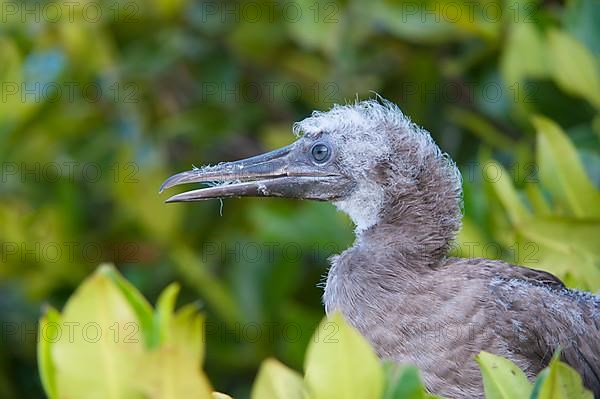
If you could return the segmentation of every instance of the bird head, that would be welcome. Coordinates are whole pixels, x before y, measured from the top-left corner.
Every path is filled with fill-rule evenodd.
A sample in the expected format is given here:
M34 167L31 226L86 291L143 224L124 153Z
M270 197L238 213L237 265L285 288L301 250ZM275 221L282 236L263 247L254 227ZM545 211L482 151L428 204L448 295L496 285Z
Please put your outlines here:
M163 183L161 190L185 183L210 183L210 187L185 192L171 197L166 202L196 201L217 198L252 196L265 197L282 197L326 201L330 201L351 217L360 232L380 222L387 208L397 206L399 201L422 201L421 195L425 189L434 189L436 195L448 190L454 199L460 195L460 178L453 163L441 153L427 132L414 124L391 102L381 99L364 101L342 106L337 105L327 112L316 111L309 117L295 124L293 129L298 139L288 146L260 155L242 160L197 168L174 175Z

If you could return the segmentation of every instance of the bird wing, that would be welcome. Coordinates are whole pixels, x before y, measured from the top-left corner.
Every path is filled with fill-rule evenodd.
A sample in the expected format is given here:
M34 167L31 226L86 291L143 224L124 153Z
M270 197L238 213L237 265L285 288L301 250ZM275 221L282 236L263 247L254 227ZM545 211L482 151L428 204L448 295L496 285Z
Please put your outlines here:
M593 391L596 397L600 398L600 296L566 288L563 282L552 274L544 271L498 262L487 262L488 271L491 275L495 293L499 295L498 300L501 304L499 317L508 317L512 322L523 323L533 345L527 348L522 348L527 355L537 357L540 363L547 364L552 354L560 347L562 360L578 371L582 376L585 386ZM522 342L513 342L510 346L518 347L523 346Z
M545 286L551 289L559 290L566 289L566 287L560 279L554 275L548 272L536 269L529 268L520 266L510 265L514 274L515 274L515 278L521 279L533 285Z

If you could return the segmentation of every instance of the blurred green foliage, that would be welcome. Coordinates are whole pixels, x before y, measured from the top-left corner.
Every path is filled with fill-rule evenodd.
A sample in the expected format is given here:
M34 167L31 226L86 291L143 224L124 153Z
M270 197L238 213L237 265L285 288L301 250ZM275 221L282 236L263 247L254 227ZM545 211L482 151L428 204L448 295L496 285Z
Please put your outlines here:
M171 281L180 281L182 302L199 301L206 313L206 371L217 390L247 398L260 362L271 355L298 370L302 367L305 348L323 313L317 283L326 270L327 258L352 243L352 225L328 204L252 199L165 206L156 191L165 177L193 165L240 158L291 142L291 122L332 104L368 97L375 91L399 105L408 115L431 131L438 144L456 160L463 171L466 216L456 255L495 257L555 272L570 285L597 291L599 262L597 188L600 184L600 72L600 6L596 0L550 1L533 0L437 1L303 1L82 0L66 2L0 1L0 316L0 397L38 398L42 393L35 365L36 325L42 303L61 307L80 281L102 261L111 261L153 302Z

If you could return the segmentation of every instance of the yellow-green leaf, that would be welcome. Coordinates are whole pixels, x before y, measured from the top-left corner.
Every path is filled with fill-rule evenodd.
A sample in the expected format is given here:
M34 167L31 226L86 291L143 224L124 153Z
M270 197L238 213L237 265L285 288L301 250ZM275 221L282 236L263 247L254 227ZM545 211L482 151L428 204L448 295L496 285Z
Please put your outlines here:
M166 18L171 18L176 16L180 14L182 9L184 8L185 2L184 0L154 0L154 4L160 16Z
M533 208L535 214L543 216L551 214L551 209L544 196L539 185L532 182L528 182L525 187L525 190L527 197Z
M198 313L198 306L194 304L188 304L179 309L174 315L172 329L167 342L174 345L178 345L181 351L185 352L190 356L195 358L201 365L204 360L204 344L205 340L204 321L204 317Z
M206 399L212 397L212 388L207 378L200 368L200 363L176 346L168 345L162 345L146 356L146 362L138 377L138 383L149 399L177 399L181 398L200 399Z
M550 66L552 75L558 86L568 93L585 98L599 109L600 107L600 77L598 73L598 65L592 54L578 41L567 33L556 29L553 29L548 32L548 55L550 58Z
M203 319L195 305L187 305L172 315L178 289L178 285L170 285L162 293L157 306L157 322L160 322L161 340L160 345L147 355L144 368L139 379L140 383L149 398L158 399L196 398L201 399L210 398L212 394L212 387L202 370L204 333L203 332Z
M594 291L600 288L600 248L597 244L597 233L600 229L600 223L563 218L534 218L527 223L517 227L519 239L519 263L526 266L546 270L556 275L568 283L576 282L575 287ZM568 275L576 278L569 281L565 280Z
M486 399L504 399L527 398L531 395L532 386L523 372L511 361L502 357L483 351L475 358L479 364L483 380Z
M301 376L281 363L274 359L267 359L262 364L253 387L251 395L251 399L300 399L304 397L304 384Z
M53 308L48 307L45 312L39 323L38 332L38 337L39 343L37 349L38 367L42 384L48 399L58 399L55 378L55 366L52 357L52 345L56 337L61 333L60 318L60 313Z
M539 389L539 394L537 399L594 399L593 393L584 388L581 378L577 372L566 364L561 362L556 355L547 368L548 372L543 381Z
M139 328L145 344L152 348L156 340L153 336L153 329L154 331L153 320L152 307L140 292L115 269L113 265L109 264L103 264L99 266L97 273L103 274L113 282L115 287L119 289L129 304L131 308L135 313L139 322Z
M469 216L465 216L462 221L462 225L457 238L457 245L452 248L451 252L452 256L463 257L467 258L474 257L485 257L486 254L482 245L474 245L474 243L480 243L489 241L485 234L475 222Z
M307 397L313 399L344 399L348 398L361 399L371 399L380 397L383 390L383 368L378 358L369 344L361 334L348 324L338 312L322 322L312 339L307 351L305 366L305 381L309 392Z
M318 18L300 18L294 23L286 24L290 37L304 47L310 49L319 49L323 51L327 54L334 54L339 47L340 41L343 31L338 21L344 17L342 8L336 3L329 3L324 0L296 0L295 2L300 9L310 9L310 7L321 7L327 10L326 14Z
M529 218L530 214L528 210L523 204L518 195L512 183L511 176L506 169L502 167L499 163L492 161L486 167L487 170L495 169L495 174L493 178L487 177L488 182L501 202L508 215L510 220L513 225L519 225ZM488 167L493 165L493 168Z
M509 149L514 147L514 141L504 134L488 120L475 112L454 106L450 106L447 111L447 115L453 122L469 131L477 136L483 141L493 147L504 149Z
M591 182L586 174L581 161L574 146L559 126L551 120L537 115L531 119L537 131L537 160L541 182L552 194L555 200L561 204L571 214L579 218L589 217L600 218L600 193Z
M165 342L168 338L171 328L171 324L175 307L176 299L180 288L178 284L173 283L166 287L161 294L156 305L155 320L155 324L157 328L158 338L158 342Z
M131 149L127 147L120 147L118 157L118 165L122 165L121 169L115 170L115 183L109 187L113 190L112 195L117 199L123 208L127 210L140 224L148 236L163 242L168 242L175 233L177 224L182 214L182 209L170 208L162 206L162 201L149 201L148 199L156 195L156 187L159 187L163 178L167 173L157 165L146 168L139 168L131 163L131 159L135 159L135 155L131 153ZM145 184L131 184L138 181Z
M592 256L600 258L600 248L597 235L600 230L600 221L595 221L579 220L571 218L540 218L532 219L527 223L519 227L518 231L533 242L540 244L546 245L556 250L567 254L574 255L578 253L587 253Z
M511 89L521 90L524 79L528 77L538 78L543 77L547 74L547 67L545 47L543 37L537 30L534 24L522 23L512 25L508 37L501 60L501 71L506 84Z
M140 323L134 311L120 289L115 284L112 278L108 277L105 268L100 268L96 273L84 281L68 301L64 309L61 320L61 335L53 345L51 350L56 369L56 382L58 397L63 398L120 399L141 398L141 392L131 383L138 379L145 365L141 362L144 348L140 331Z

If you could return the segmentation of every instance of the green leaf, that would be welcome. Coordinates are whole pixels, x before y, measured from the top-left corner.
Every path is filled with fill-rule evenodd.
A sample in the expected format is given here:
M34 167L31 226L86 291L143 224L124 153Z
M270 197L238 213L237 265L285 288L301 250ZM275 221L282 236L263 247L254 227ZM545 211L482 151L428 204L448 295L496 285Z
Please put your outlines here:
M533 208L535 214L543 216L551 214L551 209L544 196L539 185L535 183L527 183L525 186L525 190L527 197Z
M600 257L597 253L599 247L595 244L598 228L598 223L585 223L580 221L564 219L555 219L549 220L537 218L517 228L519 239L519 264L529 267L547 270L561 278L569 286L594 291L600 288Z
M307 397L313 399L344 399L348 398L361 399L371 399L380 397L383 390L383 370L379 360L368 342L352 327L348 324L338 312L331 317L326 319L322 322L314 335L307 351L305 366L305 379L309 393Z
M461 228L458 235L457 240L458 245L451 250L452 256L463 257L485 257L484 247L480 245L472 245L475 243L489 242L489 238L481 230L476 222L466 215L463 219Z
M382 399L425 399L429 397L421 379L419 371L417 367L411 365L405 366L401 366L387 361L384 366L386 377L385 391Z
M180 14L185 5L185 0L154 0L154 6L158 12L161 17L168 18L172 18Z
M503 399L528 398L532 390L532 386L523 372L511 361L502 357L483 351L475 358L479 364L483 379L484 389L486 399Z
M202 364L204 360L204 344L205 340L204 319L202 315L198 313L198 306L195 304L188 304L179 309L176 313L172 321L172 329L167 342L172 345L176 345L179 349L187 354L196 361Z
M145 317L145 311L151 308L139 292L110 266L103 265L76 290L67 303L60 324L58 311L50 310L40 321L40 337L48 337L39 341L38 352L42 381L50 399L74 397L121 399L134 398L176 399L182 397L204 399L212 396L212 388L201 368L204 355L204 342L203 319L195 305L187 305L173 314L179 286L171 283L162 293L157 304L154 333L158 338L152 349L144 345L140 331L139 313ZM50 323L56 325L59 333L49 336Z
M591 256L600 257L600 246L598 246L597 232L600 231L600 221L583 221L571 218L540 218L531 219L531 220L518 228L519 232L536 243L546 245L558 251L573 255L577 253L587 253Z
M281 363L274 359L267 359L262 364L253 387L251 395L251 399L300 399L304 397L305 390L303 381L301 376Z
M583 218L587 217L600 218L600 193L594 186L586 175L585 170L574 146L559 126L549 119L539 116L535 116L531 120L537 131L537 161L539 168L539 175L541 182L552 194L556 201L569 211L572 215Z
M179 288L177 284L171 284L162 293L157 304L156 319L161 338L159 346L146 355L144 369L139 379L147 395L151 398L161 399L194 398L203 399L212 396L212 387L201 369L204 353L204 342L203 319L195 305L186 305L173 315L176 298Z
M178 284L173 283L166 287L161 294L156 305L156 311L154 315L155 326L158 336L158 343L165 342L169 337L170 329L174 311L176 299L180 289Z
M496 38L501 26L496 20L492 24L488 19L473 17L482 13L479 2L475 5L475 9L471 8L474 3L470 5L462 1L451 4L453 9L451 13L445 7L444 3L421 1L407 3L394 1L376 1L363 3L371 8L362 7L361 18L371 17L373 25L383 28L392 35L406 41L431 44L452 42L462 38L479 36L491 41Z
M45 312L39 323L38 334L39 343L37 349L38 367L43 388L49 399L58 399L56 384L56 372L54 362L52 358L52 347L55 338L61 332L60 321L60 315L58 311L53 308L48 307Z
M577 372L569 366L558 359L555 355L546 370L548 370L547 374L540 386L537 399L594 399L593 393L584 388L581 378Z
M596 22L600 20L600 9L596 0L573 0L565 3L565 14L563 14L564 28L586 46L590 50L592 54L600 54L600 25Z
M242 319L240 312L232 296L223 283L212 274L207 265L203 262L201 258L188 248L184 246L177 246L172 251L172 260L178 271L190 286L194 287L198 292L206 303L213 309L220 319L224 320L229 325L233 325L238 320Z
M82 283L66 304L62 315L61 328L62 334L52 348L52 357L55 363L57 392L59 398L97 398L118 399L141 398L141 391L131 382L138 380L146 365L142 361L144 348L140 332L140 323L135 312L123 294L122 290L115 285L114 279L108 277L107 267L100 267L98 271Z
M552 75L556 83L560 87L566 92L586 99L598 108L600 108L600 77L598 73L598 65L592 54L578 41L568 34L559 30L553 29L548 32L548 54L550 58L550 64Z
M514 147L514 142L500 131L491 123L485 118L472 111L453 106L447 109L448 116L453 122L463 127L467 130L478 136L484 142L494 147L502 149L509 149Z
M523 88L523 83L526 78L540 78L545 77L548 73L544 40L542 36L536 29L534 24L523 23L516 24L511 27L501 60L501 70L505 83L509 88L518 90Z
M339 21L345 17L345 13L339 3L328 2L325 0L296 0L297 7L302 10L309 12L300 17L293 23L285 25L289 32L289 36L307 49L320 49L325 53L333 56L337 51L343 32Z
M523 204L518 194L513 185L509 172L498 163L492 160L486 167L487 171L494 170L496 171L493 177L488 176L487 180L505 209L512 224L517 225L521 224L531 216L529 211ZM489 167L493 165L493 169Z
M154 332L152 307L140 292L115 269L113 265L109 264L104 264L99 266L97 273L104 275L112 281L115 287L119 289L135 313L139 321L139 327L144 338L144 342L148 347L152 347L155 343Z
M538 399L542 385L543 385L549 373L549 370L550 369L546 368L540 372L537 377L535 381L533 389L531 395L530 399Z
M148 236L162 242L168 242L176 233L176 227L181 216L182 209L174 207L164 207L161 201L149 201L148 198L154 198L163 178L167 174L160 166L155 165L151 167L141 168L139 172L131 175L131 171L126 169L122 171L115 172L115 183L109 187L113 190L112 194L119 203L141 226ZM128 147L121 147L118 155L119 165L128 165L135 156ZM131 184L137 181L143 182L143 184Z

